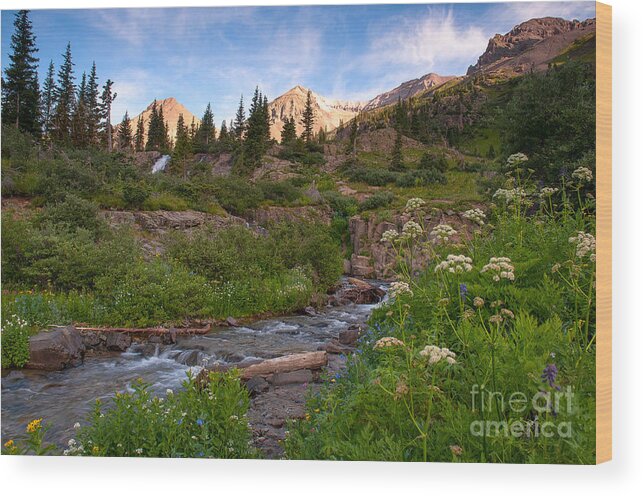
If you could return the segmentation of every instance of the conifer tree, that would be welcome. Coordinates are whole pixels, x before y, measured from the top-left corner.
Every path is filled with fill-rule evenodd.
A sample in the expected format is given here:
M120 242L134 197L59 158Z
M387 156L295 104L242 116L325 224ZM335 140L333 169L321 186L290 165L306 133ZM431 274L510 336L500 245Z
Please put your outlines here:
M190 153L192 152L188 128L186 126L184 122L183 114L179 114L177 122L176 140L174 146L170 170L173 173L179 175L185 175L185 162Z
M15 17L14 23L15 31L11 36L9 64L5 71L2 87L2 123L13 124L17 128L35 135L40 135L39 110L39 87L37 71L39 59L33 55L38 52L36 45L28 10L20 10Z
M296 131L296 127L294 117L291 116L290 118L287 118L282 129L281 134L281 144L285 146L291 145L295 142L297 138Z
M120 150L129 150L132 145L132 136L131 121L128 114L127 109L118 129L118 146Z
M52 123L51 124L54 107L55 82L54 80L55 70L53 61L50 62L44 83L41 96L41 111L40 111L42 122L42 130L44 135L48 137L51 131Z
M135 151L140 152L145 149L145 132L144 123L142 115L140 115L137 122L136 133L134 141Z
M314 135L313 127L314 125L314 115L312 99L312 95L310 90L308 90L307 95L305 107L302 115L301 124L303 125L302 138L306 143L306 144L310 145L313 139Z
M145 146L146 151L158 151L160 148L160 141L162 133L162 129L160 129L160 125L156 99L153 102L151 111L150 116L148 122L148 129L146 147Z
M228 130L227 127L226 122L224 119L221 124L220 130L219 133L219 141L223 142L227 142L229 138Z
M392 153L390 165L390 170L395 171L403 171L405 168L403 159L402 142L402 136L401 132L398 128L396 131L396 137Z
M201 121L201 124L197 133L197 147L199 151L207 152L210 145L214 142L216 137L215 134L214 118L210 103L208 103Z
M82 148L86 146L86 126L87 122L86 111L86 92L87 88L86 75L83 71L81 82L78 88L77 101L72 118L72 142L75 147Z
M87 138L90 145L97 145L99 142L98 132L99 133L101 117L101 108L99 98L99 86L96 71L96 65L93 61L87 84L86 93L86 120Z
M107 149L110 153L113 149L112 136L111 113L111 107L113 102L116 98L117 94L112 92L113 81L108 79L103 87L103 91L101 97L101 116L103 120L103 127L105 134L107 145Z
M247 167L254 167L258 165L268 146L268 137L269 129L267 129L267 103L257 87L253 97L247 122L247 128L244 143L244 165Z
M246 127L246 116L243 101L243 94L240 99L239 106L237 110L236 115L231 127L231 132L236 140L239 142L243 140Z
M72 125L72 118L76 104L73 66L70 43L68 43L63 58L63 62L58 71L58 80L56 85L55 98L56 104L53 121L53 134L56 141L63 144L69 144L71 140Z
M351 123L350 133L349 138L349 153L351 154L352 158L356 158L357 152L357 139L358 127L357 118L354 118Z
M162 153L166 153L171 149L171 144L169 134L169 127L168 123L164 120L163 106L161 105L158 112L159 128L159 149Z
M264 136L267 142L271 141L270 128L270 118L268 106L268 100L266 95L263 96L262 113L263 121L262 121Z

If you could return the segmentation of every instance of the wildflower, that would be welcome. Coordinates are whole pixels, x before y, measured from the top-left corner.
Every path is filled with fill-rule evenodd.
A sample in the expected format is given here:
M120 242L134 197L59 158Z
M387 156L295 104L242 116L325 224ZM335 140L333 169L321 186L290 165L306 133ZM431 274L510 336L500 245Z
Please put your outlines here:
M551 271L552 273L556 273L560 270L561 266L561 264L559 263L557 263L552 266Z
M472 309L468 308L463 312L462 317L465 320L469 320L475 316L475 312Z
M513 319L515 318L514 314L511 310L503 308L500 312L501 314L511 319Z
M413 293L408 283L404 282L393 282L389 290L389 295L393 298L397 298L401 296L406 295L413 296Z
M552 196L554 194L560 190L558 188L546 187L545 187L540 190L539 197L542 199L548 198Z
M576 245L576 257L581 259L589 254L589 258L593 263L596 259L595 251L596 249L596 242L595 237L591 234L580 231L578 231L577 235L569 238L569 242Z
M409 388L407 384L402 380L399 380L396 386L395 395L395 399L397 399L405 395L409 392Z
M549 387L560 389L555 383L558 374L558 370L555 364L552 363L547 365L543 370L541 377L543 383L549 384Z
M443 243L447 243L450 237L456 235L457 231L447 224L439 224L432 229L430 235L433 239L434 243L438 243L439 242Z
M448 305L450 301L448 298L442 298L437 302L438 306L444 306L442 307L448 306Z
M421 226L417 222L410 220L403 225L402 232L402 237L407 238L414 239L420 236L423 232Z
M441 262L437 265L434 270L435 272L442 271L446 271L450 273L457 273L470 272L473 267L471 258L463 255L458 255L448 254L447 259Z
M306 413L305 416L305 420L308 421L311 419L311 415L308 413Z
M504 319L503 318L501 315L497 314L495 314L489 318L489 322L492 324L498 324L502 323Z
M406 212L411 212L422 209L426 204L426 203L423 199L419 198L412 198L408 200L405 208Z
M517 201L521 202L525 199L527 195L524 189L521 188L505 189L500 188L494 193L492 198L495 200L497 199L502 200L507 204Z
M137 448L136 450L135 448L135 453L139 455L141 455L143 453L143 449L141 448Z
M81 427L79 422L76 422L73 427L75 429L79 429Z
M528 161L528 157L523 153L519 153L521 152L510 155L507 160L507 166L512 167L516 167L525 162Z
M487 264L481 269L481 273L489 272L492 274L493 280L497 282L502 279L506 279L512 282L515 278L514 271L514 267L511 263L511 259L507 257L491 257L488 264Z
M392 243L398 239L399 238L399 234L396 230L392 229L390 229L386 231L382 234L381 242L388 242Z
M463 301L467 299L466 298L468 291L466 284L462 283L459 286L459 292L460 296Z
M4 447L9 450L13 449L13 448L15 445L14 441L11 439L4 443Z
M593 178L593 174L591 170L585 167L579 167L572 172L572 179L574 179L580 184L591 182Z
M453 455L458 457L462 455L463 451L462 447L461 447L458 445L450 445L449 447L451 452Z
M97 446L93 446L92 451L93 454L98 454L100 451L99 447Z
M485 224L486 219L486 215L480 208L475 208L465 211L462 215L465 219L469 220L481 226Z
M196 420L196 424L199 426L203 426L204 422L203 419L199 418Z
M475 307L480 308L483 306L484 306L484 301L481 297L477 296L473 299L473 303Z
M29 423L26 429L28 433L33 433L39 430L41 427L42 418L38 419L36 419Z
M429 364L434 364L444 360L449 364L454 364L456 363L455 359L456 355L451 351L447 348L441 348L437 346L433 345L427 345L424 349L419 352L420 356L427 357Z
M318 408L317 408L313 410L315 414L316 413L320 413L320 409Z
M404 346L404 343L400 340L394 337L384 337L377 340L373 348L374 349L390 348L391 347Z

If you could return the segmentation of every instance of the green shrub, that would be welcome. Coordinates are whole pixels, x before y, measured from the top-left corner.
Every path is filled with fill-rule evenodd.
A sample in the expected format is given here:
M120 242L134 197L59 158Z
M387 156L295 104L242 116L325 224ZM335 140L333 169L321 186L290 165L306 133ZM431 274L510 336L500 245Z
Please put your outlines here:
M257 185L261 191L264 199L275 203L279 205L286 205L294 202L302 196L301 191L291 183L287 181L278 182L266 181L257 182Z
M17 367L23 367L28 361L30 356L29 347L29 339L30 331L27 322L13 313L9 318L3 310L3 319L1 335L2 368Z
M392 192L384 191L385 192L380 191L367 198L359 204L359 210L362 211L372 210L387 206L391 204L395 197L395 196Z
M225 178L219 178L211 183L211 188L215 196L218 203L226 210L236 215L242 215L248 211L259 207L264 198L261 189L257 186L242 178L230 176Z
M95 203L86 200L72 194L67 194L63 200L58 202L50 203L46 205L37 221L40 226L54 226L59 229L73 232L78 229L82 229L94 234L96 238L106 227L104 222L98 216L98 208Z
M181 389L175 392L168 390L164 397L153 395L149 386L140 381L133 383L133 393L117 393L107 406L98 400L87 426L80 428L76 439L70 440L65 455L212 458L252 458L258 455L251 446L252 436L246 416L249 405L248 391L234 373L210 373L207 378L198 379L188 376Z
M126 183L123 189L123 198L128 208L141 209L150 196L150 192L144 183Z
M345 172L346 177L351 181L365 183L371 186L384 186L387 184L395 182L398 176L398 173L390 171L386 169L374 168L356 167L347 169Z
M147 198L143 203L142 208L145 210L149 210L153 211L157 210L180 211L188 210L189 206L185 199L169 193L164 192L155 194Z
M354 198L345 196L335 191L323 191L322 196L329 205L336 215L347 218L356 214L358 210L357 202Z

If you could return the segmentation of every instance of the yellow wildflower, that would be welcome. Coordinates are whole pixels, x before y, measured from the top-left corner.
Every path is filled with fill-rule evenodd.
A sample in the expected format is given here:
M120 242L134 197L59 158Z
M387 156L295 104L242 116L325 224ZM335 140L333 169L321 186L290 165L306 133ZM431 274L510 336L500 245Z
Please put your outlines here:
M15 443L14 442L12 439L9 439L4 445L5 448L9 449L13 448Z
M31 433L35 432L41 428L41 423L43 419L41 417L40 419L36 419L29 423L27 427L27 433Z

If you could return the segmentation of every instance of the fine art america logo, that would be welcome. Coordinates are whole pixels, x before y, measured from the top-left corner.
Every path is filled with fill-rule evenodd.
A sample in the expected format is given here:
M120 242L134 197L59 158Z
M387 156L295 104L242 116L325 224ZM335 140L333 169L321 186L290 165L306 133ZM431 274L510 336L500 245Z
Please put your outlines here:
M484 385L473 384L471 391L472 410L479 410L482 414L483 419L474 421L470 424L470 433L477 437L518 437L536 438L540 437L549 438L556 437L569 439L572 435L572 422L568 420L559 420L560 414L565 412L567 419L573 412L573 402L574 394L571 387L547 391L540 391L530 396L522 392L505 393L486 389ZM502 418L501 413L507 420L487 420L486 417Z

